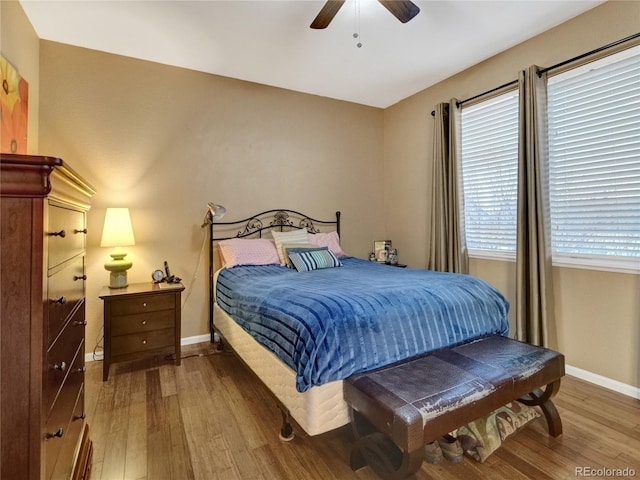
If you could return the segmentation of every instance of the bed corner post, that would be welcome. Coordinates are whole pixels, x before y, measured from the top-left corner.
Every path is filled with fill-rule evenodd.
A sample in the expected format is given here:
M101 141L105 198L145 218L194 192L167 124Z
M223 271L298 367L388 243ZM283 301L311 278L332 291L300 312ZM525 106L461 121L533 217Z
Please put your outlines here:
M336 211L336 230L339 238L341 236L340 225L341 212L340 211Z

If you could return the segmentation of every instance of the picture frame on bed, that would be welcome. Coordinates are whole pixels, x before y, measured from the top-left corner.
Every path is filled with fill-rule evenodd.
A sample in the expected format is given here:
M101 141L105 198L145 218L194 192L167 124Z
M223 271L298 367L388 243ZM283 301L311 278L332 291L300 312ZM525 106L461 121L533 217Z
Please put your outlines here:
M374 251L375 257L377 262L386 263L388 255L388 251L392 248L392 240L379 240L374 242Z

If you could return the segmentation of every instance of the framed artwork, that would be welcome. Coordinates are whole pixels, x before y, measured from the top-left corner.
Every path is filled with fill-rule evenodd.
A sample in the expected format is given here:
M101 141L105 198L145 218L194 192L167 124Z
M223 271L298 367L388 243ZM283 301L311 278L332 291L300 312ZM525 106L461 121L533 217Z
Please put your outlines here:
M377 262L383 262L383 263L387 261L388 251L392 248L392 244L391 240L381 240L377 241L374 241L374 251L375 257Z
M10 153L27 154L27 146L28 106L28 83L20 76L15 68L2 56L0 56L1 83L0 96L1 111L0 120L0 150L4 153Z

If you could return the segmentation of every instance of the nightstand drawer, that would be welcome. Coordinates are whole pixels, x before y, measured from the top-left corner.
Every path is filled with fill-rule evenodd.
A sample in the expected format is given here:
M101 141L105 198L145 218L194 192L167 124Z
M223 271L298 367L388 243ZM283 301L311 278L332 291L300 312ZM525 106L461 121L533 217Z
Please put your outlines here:
M85 216L83 212L53 205L49 207L49 224L47 233L49 238L48 259L48 267L51 268L61 263L70 258L83 252L85 247Z
M147 351L174 345L175 337L175 332L174 328L169 328L165 329L126 335L116 336L111 339L111 355L115 357L121 355L126 355L131 353Z
M136 314L141 313L172 309L176 308L175 297L170 295L149 295L133 296L126 298L111 300L111 315L115 316Z
M117 316L112 318L111 323L111 336L117 336L138 333L167 328L173 328L175 320L175 310L161 310L163 311L152 312L133 315Z

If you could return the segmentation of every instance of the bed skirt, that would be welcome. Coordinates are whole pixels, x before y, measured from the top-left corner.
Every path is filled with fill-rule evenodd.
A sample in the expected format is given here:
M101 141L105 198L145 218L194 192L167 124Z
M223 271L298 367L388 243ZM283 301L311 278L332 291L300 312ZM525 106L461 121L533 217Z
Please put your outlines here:
M291 416L300 427L310 436L318 435L335 429L350 423L348 408L343 396L343 380L334 381L320 386L314 386L302 394L296 390L296 376L294 371L263 346L256 341L246 332L225 312L218 305L214 304L215 329L220 333L224 339L288 410Z

